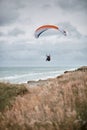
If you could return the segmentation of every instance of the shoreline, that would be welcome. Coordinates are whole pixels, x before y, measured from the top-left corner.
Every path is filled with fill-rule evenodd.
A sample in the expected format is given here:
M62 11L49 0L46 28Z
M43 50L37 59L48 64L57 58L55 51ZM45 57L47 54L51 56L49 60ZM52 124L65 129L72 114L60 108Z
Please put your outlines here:
M16 84L27 83L29 81L33 81L31 80L35 81L42 80L46 80L50 78L57 78L55 77L62 75L60 74L64 74L65 71L69 71L77 69L75 68L70 68L61 70L63 69L60 70L57 66L56 68L54 67L50 67L54 69L50 69L52 70L46 72L46 70L44 71L40 72L40 70L37 72L31 72L33 73L26 71L28 72L23 73L25 74L19 74L18 71L16 75L14 72L10 75L8 73L8 76L0 77L0 82L7 82L15 84L16 82ZM47 68L45 67L47 70L48 66ZM66 66L65 68L67 68Z

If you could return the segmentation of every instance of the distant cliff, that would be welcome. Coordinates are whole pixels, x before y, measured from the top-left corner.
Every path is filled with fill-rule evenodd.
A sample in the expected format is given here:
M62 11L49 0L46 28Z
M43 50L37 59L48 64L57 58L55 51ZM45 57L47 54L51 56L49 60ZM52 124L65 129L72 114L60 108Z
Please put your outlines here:
M15 86L10 84L1 83L0 86L1 87L1 84L3 84L1 89L0 88L0 93L2 92L2 96L0 95L0 101L2 101L2 105L5 100L3 96L7 92L6 90L9 86L10 85L10 90L9 90L7 95L11 95L11 98L6 97L6 99L8 99L9 104L5 104L3 105L3 109L0 109L0 130L87 130L87 67L85 66L73 71L67 71L62 75L55 78L44 80L34 81L30 81L29 80L27 84L15 85ZM8 86L7 87L3 92L2 90L4 87ZM16 87L16 90L12 89ZM14 91L16 92L14 94L13 90ZM13 93L12 95L10 94Z

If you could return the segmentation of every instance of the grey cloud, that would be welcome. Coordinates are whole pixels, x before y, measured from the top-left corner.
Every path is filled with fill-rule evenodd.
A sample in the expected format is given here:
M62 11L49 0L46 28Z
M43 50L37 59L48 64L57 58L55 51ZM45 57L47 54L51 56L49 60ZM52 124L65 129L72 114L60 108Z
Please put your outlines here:
M4 43L0 43L0 63L1 65L5 64L4 65L8 64L9 65L13 64L13 63L17 65L21 65L26 64L24 65L28 64L29 65L33 63L34 65L37 61L38 63L38 57L40 57L39 50L38 51L38 46L28 44L26 45L27 44L22 44L16 43L10 44Z
M22 30L16 28L11 31L7 33L9 34L7 35L16 36L21 35L26 33Z
M6 15L4 14L0 15L0 26L9 25L7 24L14 23L15 22L18 16L18 15L11 12L12 13L6 13Z
M44 4L41 8L44 10L50 9L51 7L51 5L49 4Z
M85 50L87 50L86 43L87 42L83 43L85 42L81 43L73 41L72 43L68 42L66 43L60 43L58 46L56 43L56 48L54 48L54 53L55 51L54 57L56 62L56 64L59 60L59 64L62 64L63 63L67 65L68 64L69 65L80 64L84 65L82 64L87 64L87 58L86 54L87 56L87 51ZM86 46L86 49L83 49L85 48ZM58 58L58 61L56 61L57 60Z
M23 16L26 12L27 11L29 10L30 11L33 6L34 10L36 7L36 5L39 5L37 3L32 1L33 0L0 0L0 26L3 26L11 24L17 22L21 22L19 19L21 15L23 20Z
M11 23L14 23L17 19L19 16L19 12L18 11L19 5L18 7L17 3L14 2L16 1L6 0L0 0L0 26L4 25L2 26L7 25Z
M15 36L21 35L25 35L25 32L22 30L18 28L14 28L13 30L9 31L6 33L5 34L4 30L0 32L0 37Z
M87 4L87 0L66 0L68 1L60 0L56 0L55 4L56 2L56 5L59 5L62 9L66 10L64 9L73 11L78 10L82 10L80 11L85 10L86 12Z
M0 37L3 36L4 36L6 35L2 32L0 32Z

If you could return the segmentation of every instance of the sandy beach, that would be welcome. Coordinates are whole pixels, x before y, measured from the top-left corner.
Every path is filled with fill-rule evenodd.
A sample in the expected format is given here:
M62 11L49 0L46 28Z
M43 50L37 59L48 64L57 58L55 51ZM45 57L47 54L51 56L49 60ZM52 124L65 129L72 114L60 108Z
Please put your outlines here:
M63 74L54 78L50 78L46 80L30 81L24 84L19 84L21 85L6 83L0 83L0 101L2 106L0 106L0 130L87 130L87 65L76 70L71 71L67 71ZM6 95L6 91L7 93L8 97L6 97L2 95ZM6 102L8 104L5 104L5 100ZM3 92L3 88L5 88L4 90ZM7 98L10 97L11 95L11 98ZM13 89L16 88L15 90ZM12 92L15 91L14 93ZM13 93L12 95L10 94Z

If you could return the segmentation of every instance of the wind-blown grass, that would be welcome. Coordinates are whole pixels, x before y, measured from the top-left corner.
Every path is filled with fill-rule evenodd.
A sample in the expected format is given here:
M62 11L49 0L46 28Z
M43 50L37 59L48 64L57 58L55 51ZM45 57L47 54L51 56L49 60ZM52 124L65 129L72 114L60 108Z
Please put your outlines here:
M15 98L16 97L19 95L22 95L26 93L27 91L26 87L23 85L19 85L7 83L0 83L0 112L4 111L7 107L11 107L12 105L12 103L11 103Z

